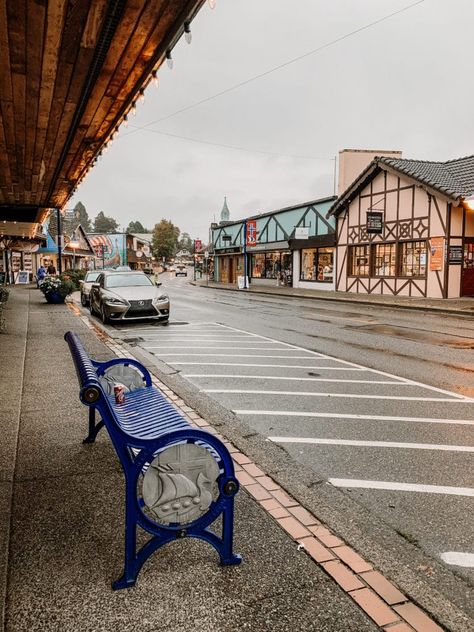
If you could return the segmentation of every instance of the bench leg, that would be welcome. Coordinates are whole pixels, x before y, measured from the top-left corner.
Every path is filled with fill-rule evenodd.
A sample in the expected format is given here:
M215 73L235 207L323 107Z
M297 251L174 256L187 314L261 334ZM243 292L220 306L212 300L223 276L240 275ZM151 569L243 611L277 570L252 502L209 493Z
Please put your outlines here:
M96 437L98 433L104 425L104 423L102 420L96 424L95 421L95 408L90 406L89 411L89 432L87 437L83 441L84 444L91 443L95 442Z
M233 553L233 537L234 515L234 499L230 498L227 502L227 505L223 512L222 519L222 546L219 552L220 555L221 565L236 565L241 563L242 559L240 555Z
M114 590L133 587L135 585L140 566L137 569L136 558L136 535L137 523L134 506L135 498L135 482L127 479L126 484L126 504L125 537L125 547L124 570L123 575L111 584Z

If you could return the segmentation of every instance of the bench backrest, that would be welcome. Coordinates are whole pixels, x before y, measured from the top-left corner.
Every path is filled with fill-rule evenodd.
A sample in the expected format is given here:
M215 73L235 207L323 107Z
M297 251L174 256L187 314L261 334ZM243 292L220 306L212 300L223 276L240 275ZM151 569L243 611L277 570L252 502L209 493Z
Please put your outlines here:
M78 335L73 332L67 332L64 337L69 346L74 363L80 387L80 398L83 403L89 405L93 404L102 397L106 399L105 394L97 376L96 370L83 345Z

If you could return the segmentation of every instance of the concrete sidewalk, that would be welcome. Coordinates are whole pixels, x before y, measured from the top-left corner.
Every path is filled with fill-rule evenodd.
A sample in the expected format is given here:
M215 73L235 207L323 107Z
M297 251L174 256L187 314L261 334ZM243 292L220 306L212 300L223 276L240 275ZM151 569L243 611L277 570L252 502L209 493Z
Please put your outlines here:
M210 282L201 279L190 283L202 287L240 292L249 292L259 294L328 301L395 308L412 309L469 316L474 317L474 298L467 297L451 299L436 299L428 298L370 294L360 294L332 291L310 290L288 287L284 287L273 285L252 285L248 290L238 290L235 284L229 284Z
M96 329L77 307L47 305L38 290L13 288L6 312L7 330L0 337L0 355L2 361L0 425L2 433L0 483L0 584L5 608L2 614L7 632L28 630L55 631L197 631L271 630L358 631L382 629L388 632L441 632L441 628L352 548L314 516L328 513L326 494L340 493L332 488L294 485L296 465L261 437L244 433L235 419L211 421L228 438L258 455L255 461L230 445L242 489L237 498L235 551L244 555L242 566L219 568L214 551L207 544L189 539L176 542L155 553L142 570L135 589L113 592L109 584L121 573L123 546L124 483L117 459L105 431L92 446L80 443L86 432L87 410L79 403L77 381L63 333L71 329L80 334L90 354L98 360L135 353ZM405 569L402 550L393 560L392 571L419 602L431 605L448 629L463 632L474 628L465 611L438 592L439 579L445 571L433 568L425 583L422 569L416 573ZM201 415L180 398L164 375L153 378L170 400L197 425L217 432ZM382 553L371 550L371 557L378 558L393 545L384 534ZM346 531L358 531L359 518L354 512ZM293 497L286 494L292 486L297 490ZM416 562L416 552L409 550L407 554ZM276 481L286 479L285 489ZM367 533L374 526L365 522Z

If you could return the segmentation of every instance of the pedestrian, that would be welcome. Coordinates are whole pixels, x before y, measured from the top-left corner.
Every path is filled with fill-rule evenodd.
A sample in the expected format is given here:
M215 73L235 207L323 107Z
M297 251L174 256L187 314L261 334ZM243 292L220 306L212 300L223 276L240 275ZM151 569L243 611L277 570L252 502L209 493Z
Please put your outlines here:
M47 274L50 275L56 275L56 269L53 263L51 262L48 267L47 270Z
M37 287L38 289L41 283L44 279L46 275L46 270L42 264L41 264L37 271L37 276L36 274L37 280Z

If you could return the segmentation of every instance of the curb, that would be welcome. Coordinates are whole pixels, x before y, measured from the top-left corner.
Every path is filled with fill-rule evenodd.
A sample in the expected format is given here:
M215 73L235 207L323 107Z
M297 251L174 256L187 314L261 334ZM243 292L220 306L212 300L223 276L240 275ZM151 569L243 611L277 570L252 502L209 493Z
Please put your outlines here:
M317 300L341 303L349 303L353 305L373 306L389 309L413 310L417 311L456 316L463 316L470 319L474 319L474 311L473 313L457 309L449 309L441 307L436 307L419 305L405 305L397 303L386 304L373 301L361 300L357 300L349 298L341 298L329 296L311 296L290 294L278 293L259 289L251 290L239 290L235 288L202 285L192 281L188 282L195 287L210 289L221 290L239 293L254 294L260 294L277 297L281 296L287 298L309 300Z
M164 395L172 405L176 407L189 423L214 435L224 442L234 461L236 475L241 485L260 506L293 539L298 551L304 552L337 583L342 590L385 632L443 632L443 628L360 555L357 551L334 533L248 457L225 438L173 391L153 375L152 382ZM125 353L122 347L104 330L97 326L73 304L69 302L68 307L118 357L133 357L133 353Z

